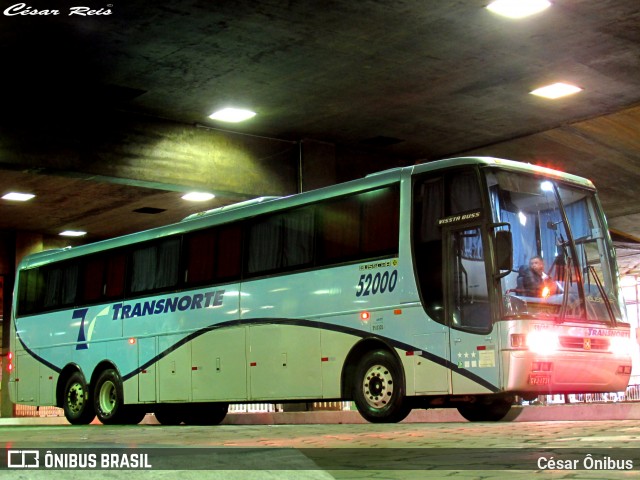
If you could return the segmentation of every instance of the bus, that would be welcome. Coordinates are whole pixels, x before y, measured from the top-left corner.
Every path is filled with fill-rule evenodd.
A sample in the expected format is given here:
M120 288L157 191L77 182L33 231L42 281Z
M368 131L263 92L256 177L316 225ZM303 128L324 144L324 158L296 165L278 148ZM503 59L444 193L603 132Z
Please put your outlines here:
M618 283L615 253L595 188L589 180L543 167L495 158L467 157L442 160L385 171L346 183L281 198L264 197L192 215L178 223L78 247L37 253L24 258L18 266L12 305L10 390L13 403L61 407L70 424L87 424L97 418L104 424L136 424L149 412L162 424L213 425L223 421L230 403L267 403L352 401L367 422L401 422L412 409L455 408L469 421L496 421L507 417L514 402L547 394L624 391L630 378L632 342ZM532 256L544 261L545 286L538 292L523 289L521 284Z

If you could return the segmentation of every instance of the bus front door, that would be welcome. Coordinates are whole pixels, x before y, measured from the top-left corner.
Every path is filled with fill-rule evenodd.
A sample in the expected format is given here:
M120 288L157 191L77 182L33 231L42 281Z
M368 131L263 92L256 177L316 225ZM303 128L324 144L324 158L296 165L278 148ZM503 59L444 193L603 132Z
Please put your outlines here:
M485 251L480 225L444 228L445 241L445 297L447 322L450 329L451 385L453 394L489 393L498 389L499 368L496 332L492 331L492 321L488 290L488 286Z

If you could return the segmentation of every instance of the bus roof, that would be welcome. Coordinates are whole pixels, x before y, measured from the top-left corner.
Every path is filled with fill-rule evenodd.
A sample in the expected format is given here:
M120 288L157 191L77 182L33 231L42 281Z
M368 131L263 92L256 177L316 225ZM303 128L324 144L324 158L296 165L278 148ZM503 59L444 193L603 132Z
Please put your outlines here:
M57 261L147 241L245 218L249 218L261 214L302 205L398 182L415 174L431 172L464 165L493 165L516 171L541 174L568 181L589 188L594 188L592 183L587 179L548 168L515 161L488 157L459 157L392 169L371 174L363 178L285 197L261 197L190 215L180 222L88 244L72 248L54 249L28 255L20 263L18 269L30 268Z

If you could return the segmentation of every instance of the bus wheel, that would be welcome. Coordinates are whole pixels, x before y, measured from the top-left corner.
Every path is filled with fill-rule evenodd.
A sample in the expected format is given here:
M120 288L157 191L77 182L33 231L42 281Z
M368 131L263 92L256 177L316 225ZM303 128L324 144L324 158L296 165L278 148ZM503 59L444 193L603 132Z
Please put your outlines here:
M196 408L189 408L184 415L184 422L188 425L218 425L223 421L228 411L228 403L209 403Z
M160 424L165 425L179 425L183 422L182 417L180 414L181 413L179 408L172 406L165 405L156 409L154 413L156 419Z
M378 350L366 354L357 366L354 386L353 397L359 412L367 421L374 423L392 423L401 421L410 413L411 409L408 400L405 396L401 370L392 354L384 350Z
M502 420L509 412L511 408L511 402L504 400L494 400L493 402L486 404L471 404L459 407L458 408L459 413L466 419L471 422L493 422Z
M94 392L94 401L95 411L100 421L104 424L115 424L130 423L135 420L132 416L128 421L128 412L124 405L124 401L122 383L119 375L114 369L107 369L101 373L97 380Z
M88 386L83 375L79 372L75 372L70 376L65 385L63 403L64 414L69 423L76 425L86 425L92 422L95 417L95 411L90 398Z

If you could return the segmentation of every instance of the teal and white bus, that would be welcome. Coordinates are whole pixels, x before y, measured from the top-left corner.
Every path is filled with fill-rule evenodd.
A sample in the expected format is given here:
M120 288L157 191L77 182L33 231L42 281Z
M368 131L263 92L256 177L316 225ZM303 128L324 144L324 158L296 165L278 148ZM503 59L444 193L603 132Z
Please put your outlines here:
M97 417L104 424L137 423L151 411L162 424L216 424L222 421L231 403L353 400L362 416L370 422L399 422L414 408L454 407L471 422L505 418L516 397L530 399L542 394L624 391L631 373L631 337L618 284L615 254L594 186L586 179L537 166L493 158L455 158L386 171L346 183L283 198L262 198L193 215L179 223L79 247L39 253L27 257L19 264L13 301L10 391L14 403L62 407L70 424L87 424ZM534 255L545 260L547 285L540 293L522 290L523 270Z

